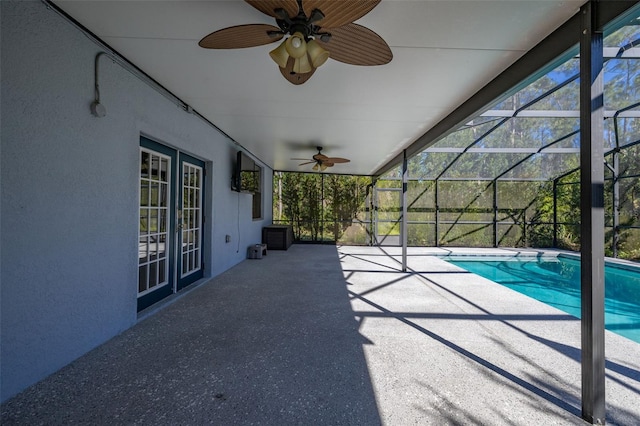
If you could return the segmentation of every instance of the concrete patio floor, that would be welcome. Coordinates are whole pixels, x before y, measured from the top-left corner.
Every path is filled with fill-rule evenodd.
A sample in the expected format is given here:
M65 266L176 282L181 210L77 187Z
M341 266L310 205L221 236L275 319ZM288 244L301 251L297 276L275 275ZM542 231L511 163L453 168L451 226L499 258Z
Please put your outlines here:
M441 249L409 249L409 273L400 272L399 248L346 247L295 244L287 251L270 251L264 259L249 260L144 314L138 324L2 405L1 424L96 424L333 425L481 424L486 425L585 424L580 417L580 323L574 317L428 255ZM640 345L607 331L607 423L623 425L640 425Z

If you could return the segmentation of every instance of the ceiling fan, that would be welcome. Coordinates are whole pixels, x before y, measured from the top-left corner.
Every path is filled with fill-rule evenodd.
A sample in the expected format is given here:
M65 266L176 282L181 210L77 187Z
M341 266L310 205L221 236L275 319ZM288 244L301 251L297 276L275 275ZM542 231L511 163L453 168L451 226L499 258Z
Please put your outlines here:
M277 26L262 24L251 24L234 26L221 29L206 36L199 41L199 46L211 49L229 49L244 48L270 44L288 36L279 46L270 52L271 58L278 64L281 74L290 82L297 85L304 84L323 63L329 58L348 64L368 66L385 64L391 61L392 53L388 45L378 34L367 28L352 22L365 15L379 4L381 0L353 0L347 1L325 0L244 0L252 6L275 19Z
M307 160L303 163L298 165L301 166L310 164L314 164L311 170L318 171L325 171L328 167L332 167L338 163L346 163L351 161L348 159L337 157L328 157L320 152L324 149L320 146L316 147L318 154L313 155L312 159L296 158L292 158L292 160Z

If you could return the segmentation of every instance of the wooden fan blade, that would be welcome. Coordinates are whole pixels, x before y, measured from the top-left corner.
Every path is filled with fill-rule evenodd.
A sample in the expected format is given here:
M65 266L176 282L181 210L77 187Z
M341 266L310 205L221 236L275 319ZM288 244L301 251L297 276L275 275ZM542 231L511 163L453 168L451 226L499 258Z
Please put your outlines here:
M314 161L310 161L306 162L299 164L299 166L302 166L314 163L317 163Z
M308 73L297 73L293 72L293 69L295 61L294 57L289 57L286 68L279 68L282 75L290 82L295 85L300 85L306 82L314 73L316 69L312 67L312 71Z
M381 0L351 0L347 1L325 0L304 0L302 4L306 16L310 16L314 9L318 9L326 16L321 20L315 23L322 28L329 29L340 27L353 22L364 16L380 3Z
M309 161L313 161L313 160L306 158L290 158L290 160L296 160Z
M334 163L346 163L351 161L348 159L336 157L329 157L325 160L324 160L325 162Z
M204 37L198 44L203 48L216 49L229 49L253 47L268 44L282 39L283 34L268 35L270 31L281 31L278 27L264 24L249 24L230 27L218 30Z
M322 154L318 153L320 154L315 154L312 158L317 161L321 161L323 162L327 160L329 158L326 155Z
M285 10L290 18L293 18L297 16L299 12L298 4L296 0L244 0L249 4L261 12L273 17L277 17L274 10L281 8Z
M331 32L332 36L328 43L322 42L319 37L315 40L330 53L330 58L347 64L369 66L387 64L392 60L393 56L389 47L385 41L377 34L371 30L363 26L352 23L341 27L332 29Z

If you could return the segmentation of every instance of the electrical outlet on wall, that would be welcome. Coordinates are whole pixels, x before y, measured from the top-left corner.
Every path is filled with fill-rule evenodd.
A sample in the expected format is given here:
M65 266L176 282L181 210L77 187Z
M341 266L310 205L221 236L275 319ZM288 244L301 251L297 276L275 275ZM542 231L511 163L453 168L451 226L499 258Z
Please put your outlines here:
M231 241L231 237L230 235L226 235L225 238L225 242L228 243Z

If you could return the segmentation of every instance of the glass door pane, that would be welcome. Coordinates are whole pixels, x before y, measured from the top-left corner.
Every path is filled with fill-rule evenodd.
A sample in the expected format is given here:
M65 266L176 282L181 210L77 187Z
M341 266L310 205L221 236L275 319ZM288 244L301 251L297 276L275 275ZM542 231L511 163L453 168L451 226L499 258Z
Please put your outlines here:
M138 295L141 296L159 287L169 284L169 278L167 256L167 242L169 238L166 220L169 216L171 158L141 147L140 154L140 197L139 220L139 272Z
M138 264L137 309L140 311L173 293L175 281L175 216L175 204L177 151L143 137L140 140L139 213L138 254Z
M188 275L200 269L201 265L201 243L202 224L200 219L201 215L201 206L202 168L187 163L183 163L182 211L182 231L181 252L182 258L181 277Z

